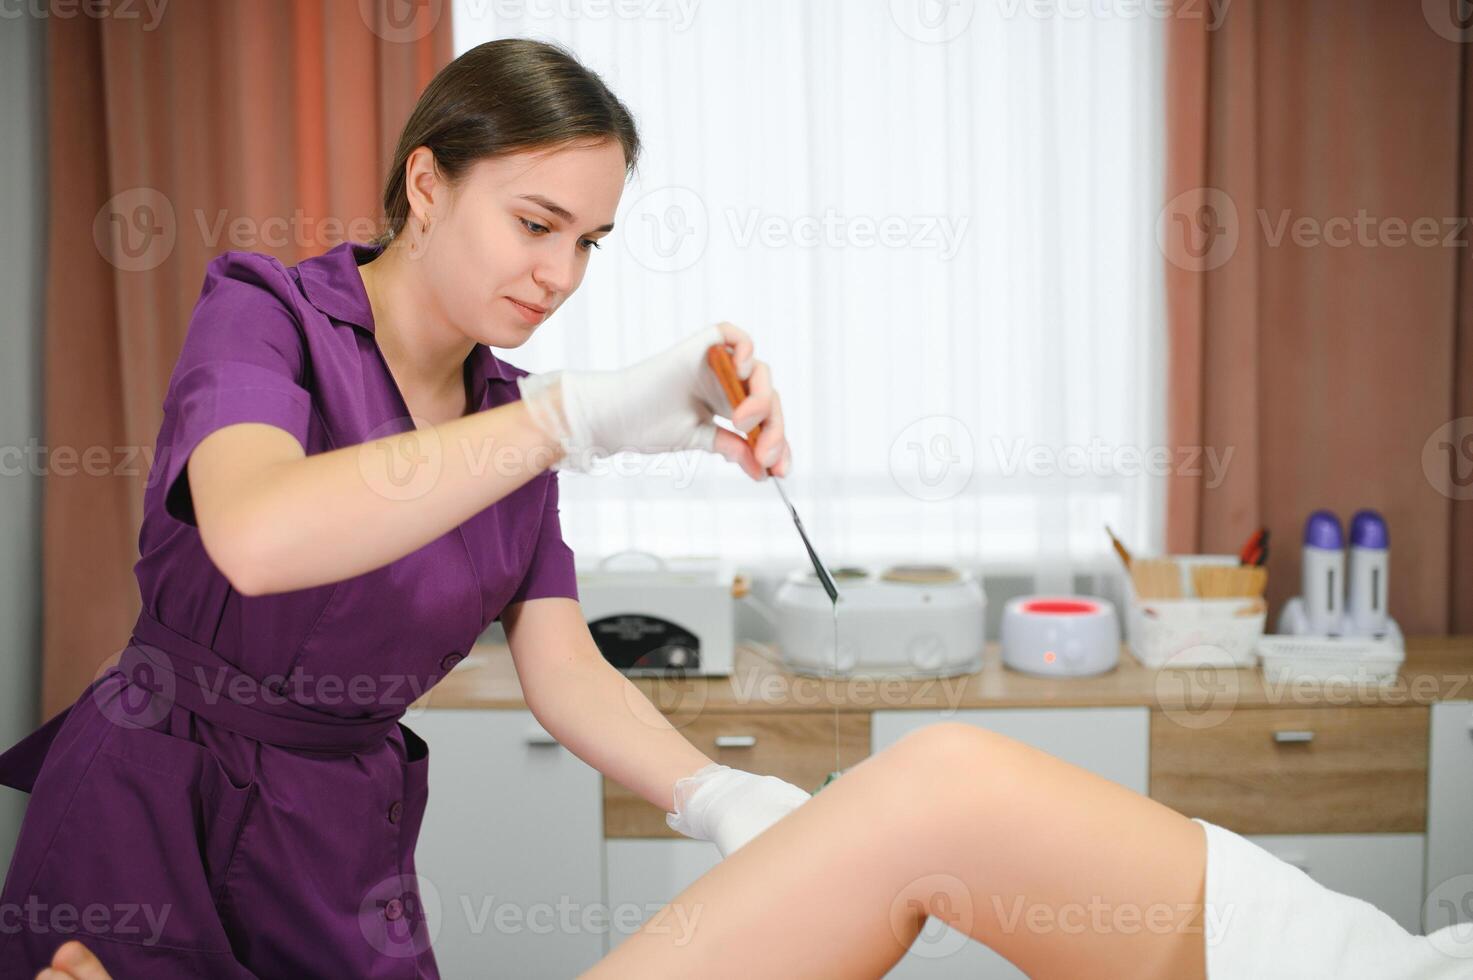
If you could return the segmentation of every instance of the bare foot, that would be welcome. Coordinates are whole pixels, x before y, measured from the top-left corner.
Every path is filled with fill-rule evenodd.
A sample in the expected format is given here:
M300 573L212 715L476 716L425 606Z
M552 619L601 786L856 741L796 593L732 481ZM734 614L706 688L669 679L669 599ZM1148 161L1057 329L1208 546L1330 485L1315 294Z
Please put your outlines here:
M60 946L53 955L50 967L42 970L37 975L36 980L112 980L111 976L92 952L79 941L69 941Z

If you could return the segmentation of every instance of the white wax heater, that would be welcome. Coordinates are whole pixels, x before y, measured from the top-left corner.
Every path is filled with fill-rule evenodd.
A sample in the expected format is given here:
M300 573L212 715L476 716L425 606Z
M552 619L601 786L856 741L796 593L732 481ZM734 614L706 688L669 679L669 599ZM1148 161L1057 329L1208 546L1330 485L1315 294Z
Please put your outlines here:
M1001 649L1004 666L1026 673L1045 676L1087 676L1106 672L1118 666L1121 640L1116 610L1108 600L1092 597L1035 595L1014 598L1005 604L1001 624Z

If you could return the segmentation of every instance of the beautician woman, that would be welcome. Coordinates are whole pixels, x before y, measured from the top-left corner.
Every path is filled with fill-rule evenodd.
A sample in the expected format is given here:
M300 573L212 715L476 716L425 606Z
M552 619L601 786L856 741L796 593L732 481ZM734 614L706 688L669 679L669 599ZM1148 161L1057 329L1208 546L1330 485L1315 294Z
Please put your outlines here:
M473 48L442 70L423 93L403 132L384 191L387 233L373 244L346 243L290 268L265 255L231 251L211 261L168 391L145 503L136 571L143 608L123 656L68 708L0 758L0 783L32 793L0 905L13 912L0 932L0 978L32 978L66 939L83 938L115 977L436 977L421 921L412 860L427 793L427 746L398 720L410 703L455 666L493 619L502 621L525 697L536 718L575 755L669 812L672 827L730 852L809 798L795 785L715 764L679 734L597 650L579 611L572 554L559 533L557 470L588 470L608 452L699 449L722 454L756 480L791 466L779 398L746 333L722 323L628 369L527 375L488 349L520 347L575 291L612 220L640 144L630 114L601 81L562 49L528 40L500 40ZM709 344L728 343L751 394L731 407L703 360ZM764 428L755 448L711 421L717 415ZM676 811L676 782L685 798L705 787L700 814Z

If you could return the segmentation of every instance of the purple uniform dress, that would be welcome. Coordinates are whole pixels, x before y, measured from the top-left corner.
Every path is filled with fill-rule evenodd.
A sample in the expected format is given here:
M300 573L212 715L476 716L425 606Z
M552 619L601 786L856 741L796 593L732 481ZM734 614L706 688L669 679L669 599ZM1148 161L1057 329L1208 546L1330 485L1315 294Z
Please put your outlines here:
M413 429L408 410L377 346L370 305L356 266L378 253L376 247L345 243L289 269L267 255L230 251L212 261L167 393L145 504L136 574L143 608L119 664L102 673L74 704L0 757L0 783L32 793L0 901L0 978L30 978L68 938L83 939L118 980L188 977L437 977L416 889L413 854L427 795L428 747L399 719L414 700L449 671L508 604L548 595L577 598L573 554L560 535L556 473L547 470L457 528L387 566L337 583L254 598L238 594L206 555L194 519L185 463L209 432L241 421L271 424L291 433L310 455ZM465 363L474 403L485 409L519 399L515 369L478 344Z

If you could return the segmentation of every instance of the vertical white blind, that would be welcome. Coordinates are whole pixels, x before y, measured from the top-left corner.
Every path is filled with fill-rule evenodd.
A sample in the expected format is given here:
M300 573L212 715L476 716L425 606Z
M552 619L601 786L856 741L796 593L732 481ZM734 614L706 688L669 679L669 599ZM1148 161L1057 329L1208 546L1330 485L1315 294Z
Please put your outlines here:
M1108 555L1104 522L1141 549L1161 547L1164 489L1163 446L1164 334L1161 257L1155 243L1163 155L1162 24L1133 5L1120 15L1031 15L1049 5L888 0L555 0L455 0L456 52L501 36L533 36L567 45L631 107L646 147L638 178L626 189L613 234L593 257L582 289L521 349L497 352L527 370L618 367L657 352L706 323L727 319L751 332L782 396L795 466L785 486L828 564L922 560L1032 570L1048 586ZM632 475L562 476L563 532L583 563L629 547L666 554L721 554L743 562L803 564L804 556L777 493L716 456L627 457Z

